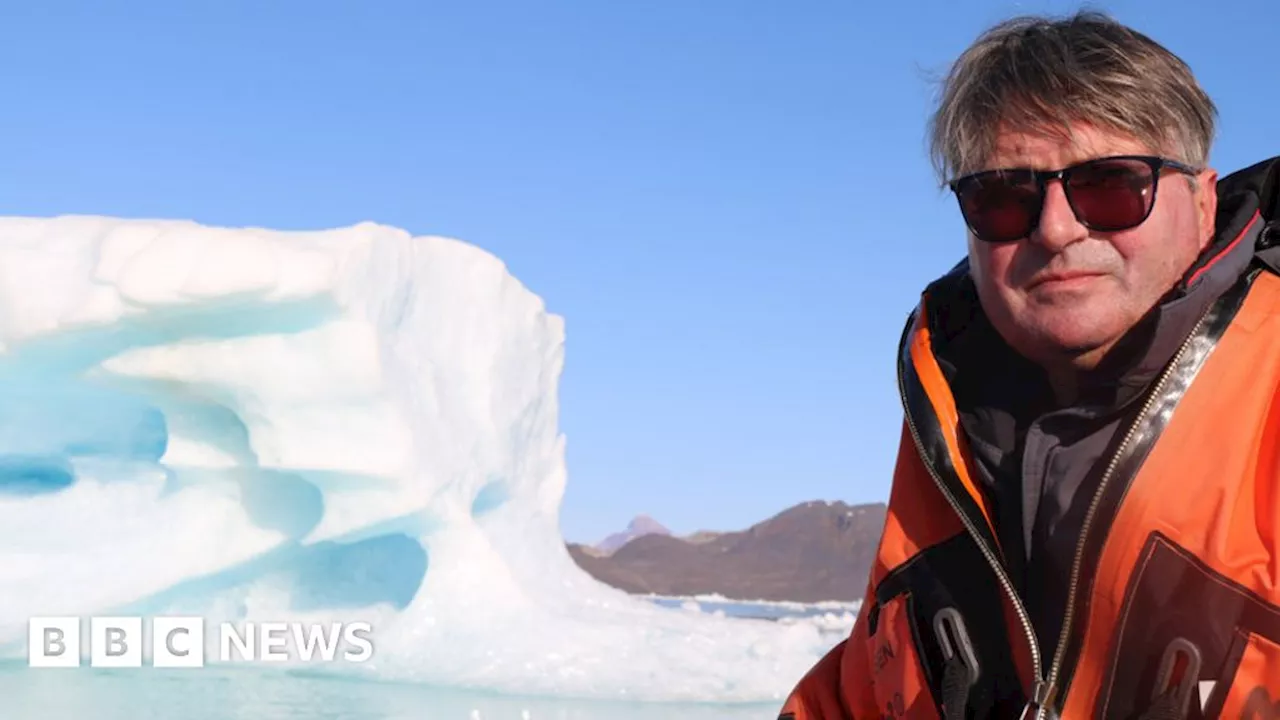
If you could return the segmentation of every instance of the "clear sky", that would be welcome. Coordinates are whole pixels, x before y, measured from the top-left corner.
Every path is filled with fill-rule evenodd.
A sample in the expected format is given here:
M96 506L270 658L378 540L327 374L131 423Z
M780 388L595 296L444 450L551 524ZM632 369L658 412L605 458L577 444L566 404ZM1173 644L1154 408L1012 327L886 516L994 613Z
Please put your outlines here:
M218 225L320 230L369 220L465 240L494 252L567 323L566 367L561 398L570 473L561 526L571 540L596 541L644 511L678 532L745 527L795 503L818 498L859 502L886 499L900 425L894 370L895 343L922 284L951 266L963 253L963 235L953 199L938 190L925 155L924 126L936 89L931 80L985 27L1014 13L1074 11L1076 3L1007 0L903 2L698 0L319 2L253 1L78 3L43 0L0 7L0 214L187 218ZM1279 2L1117 1L1092 4L1147 32L1189 61L1219 105L1223 119L1214 161L1225 172L1280 153Z

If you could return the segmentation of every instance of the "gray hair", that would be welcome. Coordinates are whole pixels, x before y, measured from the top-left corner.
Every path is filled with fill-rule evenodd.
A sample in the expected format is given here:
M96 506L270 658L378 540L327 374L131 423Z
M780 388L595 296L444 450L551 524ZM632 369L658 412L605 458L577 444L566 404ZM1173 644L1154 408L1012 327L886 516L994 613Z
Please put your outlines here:
M1128 135L1152 149L1196 167L1206 167L1214 135L1217 110L1184 61L1148 37L1098 12L1082 12L1061 20L1031 15L1007 20L986 31L956 61L943 81L939 104L929 126L930 156L941 181L983 168L992 153L1000 131L1056 131L1069 138L1072 124L1088 123Z

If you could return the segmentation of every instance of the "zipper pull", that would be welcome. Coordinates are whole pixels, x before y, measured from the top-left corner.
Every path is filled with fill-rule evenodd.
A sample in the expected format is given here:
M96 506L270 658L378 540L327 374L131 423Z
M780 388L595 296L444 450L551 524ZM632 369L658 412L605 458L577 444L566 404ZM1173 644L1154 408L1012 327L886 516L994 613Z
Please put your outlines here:
M1028 702L1020 716L1020 720L1057 720L1058 716L1051 706L1056 690L1053 684L1037 680L1031 700Z

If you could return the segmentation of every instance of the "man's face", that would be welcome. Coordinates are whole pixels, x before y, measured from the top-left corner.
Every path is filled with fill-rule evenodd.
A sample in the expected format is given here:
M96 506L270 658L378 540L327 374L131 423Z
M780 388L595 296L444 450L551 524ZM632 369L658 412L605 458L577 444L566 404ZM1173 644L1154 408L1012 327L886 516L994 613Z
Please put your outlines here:
M1042 362L1069 362L1078 367L1094 365L1108 349L1142 318L1180 278L1212 239L1216 206L1216 174L1210 170L1198 174L1198 189L1193 190L1185 175L1166 169L1160 173L1156 202L1146 222L1132 229L1107 233L1090 231L1075 218L1060 181L1049 181L1040 222L1028 236L1013 242L993 245L969 236L970 265L985 312L1009 344L1031 359ZM1075 142L1049 134L1003 133L986 168L1060 169L1088 159L1122 154L1159 155L1131 139L1090 127L1077 127Z

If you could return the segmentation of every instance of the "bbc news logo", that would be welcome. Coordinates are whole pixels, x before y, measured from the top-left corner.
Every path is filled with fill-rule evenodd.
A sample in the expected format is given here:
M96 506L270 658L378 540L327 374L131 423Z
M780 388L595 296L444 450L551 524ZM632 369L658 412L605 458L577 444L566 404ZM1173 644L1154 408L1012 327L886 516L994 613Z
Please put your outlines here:
M240 662L287 662L291 660L360 663L372 658L371 625L362 622L325 624L287 622L237 623L218 623L217 661L223 663ZM91 617L87 645L91 667L114 668L138 668L143 666L143 649L148 646L151 651L151 666L159 668L204 668L209 653L206 645L205 620L201 617L155 617L149 622L150 638L148 643L142 617ZM40 617L29 620L28 666L40 668L80 667L82 661L82 623L80 617Z

